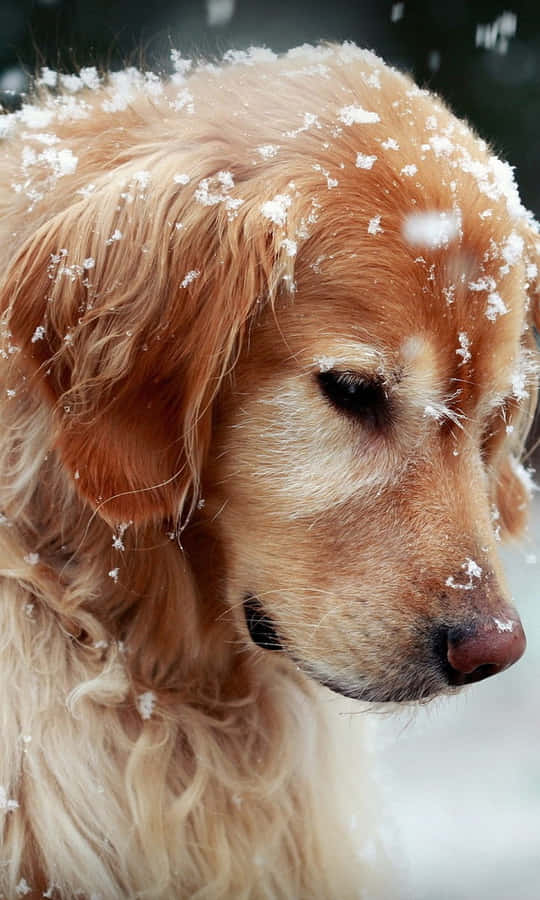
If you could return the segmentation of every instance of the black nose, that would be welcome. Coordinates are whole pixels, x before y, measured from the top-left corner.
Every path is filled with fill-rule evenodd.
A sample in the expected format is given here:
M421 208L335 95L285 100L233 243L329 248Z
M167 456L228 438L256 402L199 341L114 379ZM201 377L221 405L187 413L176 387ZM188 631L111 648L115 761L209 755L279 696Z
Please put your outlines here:
M438 628L435 640L435 649L451 685L462 685L472 683L503 671L518 660L522 655L526 646L526 640L522 625L516 613L512 610L499 616L490 616L470 624L457 626Z

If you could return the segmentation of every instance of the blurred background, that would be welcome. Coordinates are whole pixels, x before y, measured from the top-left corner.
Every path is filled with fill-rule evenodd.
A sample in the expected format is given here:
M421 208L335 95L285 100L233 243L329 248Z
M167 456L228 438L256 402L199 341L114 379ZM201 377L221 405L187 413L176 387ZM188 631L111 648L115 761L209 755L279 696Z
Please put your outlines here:
M515 169L525 204L540 218L540 0L404 0L161 0L0 0L0 102L7 108L15 108L41 65L69 72L87 64L116 69L132 63L167 73L172 47L189 56L219 57L225 50L263 44L278 52L304 42L351 40L373 50L445 98L457 114L466 118ZM526 543L506 550L509 583L528 634L529 648L523 660L508 672L473 686L457 698L391 718L371 716L376 725L373 748L379 770L386 828L397 845L403 879L398 895L387 900L538 900L540 896L540 605L535 601L540 587L540 497L537 493L531 530ZM337 714L348 716L346 701L333 697ZM349 717L353 726L364 714Z

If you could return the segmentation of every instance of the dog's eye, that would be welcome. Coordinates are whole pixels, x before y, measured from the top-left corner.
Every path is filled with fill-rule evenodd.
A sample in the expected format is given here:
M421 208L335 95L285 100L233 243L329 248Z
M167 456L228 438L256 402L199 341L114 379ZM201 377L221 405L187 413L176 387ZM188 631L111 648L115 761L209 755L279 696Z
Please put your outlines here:
M376 377L366 377L357 373L330 371L317 373L318 383L324 396L337 410L355 418L370 426L380 428L389 423L389 400L383 381Z

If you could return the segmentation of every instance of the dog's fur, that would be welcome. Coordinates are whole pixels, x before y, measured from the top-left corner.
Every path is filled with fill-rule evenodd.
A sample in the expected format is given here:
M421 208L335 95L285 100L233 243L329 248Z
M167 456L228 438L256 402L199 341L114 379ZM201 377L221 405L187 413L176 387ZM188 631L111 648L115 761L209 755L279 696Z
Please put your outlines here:
M132 71L105 79L86 69L3 120L1 206L2 214L1 506L0 755L1 886L5 897L46 896L347 900L367 890L370 872L359 856L360 834L341 822L316 681L367 700L420 700L449 689L432 647L435 626L459 626L478 615L509 616L496 555L497 533L519 533L527 508L527 483L517 463L534 403L530 327L539 246L534 223L521 207L510 171L438 100L368 53L348 46L299 49L279 59L266 51L233 55L219 67L201 65L185 78L181 59L168 82ZM336 370L376 381L385 414L369 403L364 417L343 415L322 391L321 373ZM411 214L432 210L447 237L406 237Z

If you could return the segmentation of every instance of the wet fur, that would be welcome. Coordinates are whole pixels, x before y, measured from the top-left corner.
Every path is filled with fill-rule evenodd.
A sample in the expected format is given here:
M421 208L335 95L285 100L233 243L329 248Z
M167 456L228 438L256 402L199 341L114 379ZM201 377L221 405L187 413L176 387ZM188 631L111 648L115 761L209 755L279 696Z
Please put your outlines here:
M423 699L447 689L433 646L433 627L507 609L494 538L493 509L510 535L523 527L528 497L508 454L519 456L535 399L527 323L537 302L530 266L538 256L538 238L528 218L511 219L505 197L486 199L472 174L452 168L446 155L424 150L429 116L478 162L489 160L489 150L437 100L369 54L347 47L193 73L182 85L140 79L125 109L104 110L114 90L106 85L75 95L86 115L74 117L69 94L37 97L38 108L56 110L53 122L33 130L20 115L10 126L1 151L3 358L1 362L1 589L0 666L2 891L13 899L23 877L36 897L53 885L56 897L244 898L359 898L374 876L356 851L375 831L365 811L354 833L335 800L344 771L335 772L323 704L312 679L367 700ZM330 358L366 372L383 372L395 409L388 438L338 416L318 390L317 374ZM459 242L436 251L411 248L402 239L402 219L415 208L450 209L457 202L463 217ZM44 152L31 133L52 132L79 159L75 171L57 175L46 157L24 164L24 147ZM285 651L270 653L252 643L244 614L245 595L255 596ZM468 291L470 281L488 275L502 281L510 312L491 322L484 314L486 295ZM492 242L500 247L515 230L527 249L502 280ZM347 126L337 111L354 103L378 112L380 123ZM469 558L481 561L483 576L468 592L449 589ZM509 383L520 358L528 360L528 398L518 404ZM279 194L291 198L282 225L260 213ZM461 368L456 351L461 331L470 336L473 359ZM195 196L203 180L222 200L207 206ZM355 166L358 151L379 157L370 171ZM155 698L149 719L141 716L141 694ZM378 214L384 231L369 234L368 223ZM429 401L442 410L440 420L424 413ZM419 167L416 179L401 172L411 162ZM233 188L214 177L232 172ZM360 779L365 763L362 757L351 774ZM392 136L400 149L381 147ZM450 303L444 289L457 284ZM256 148L278 146L273 156Z

